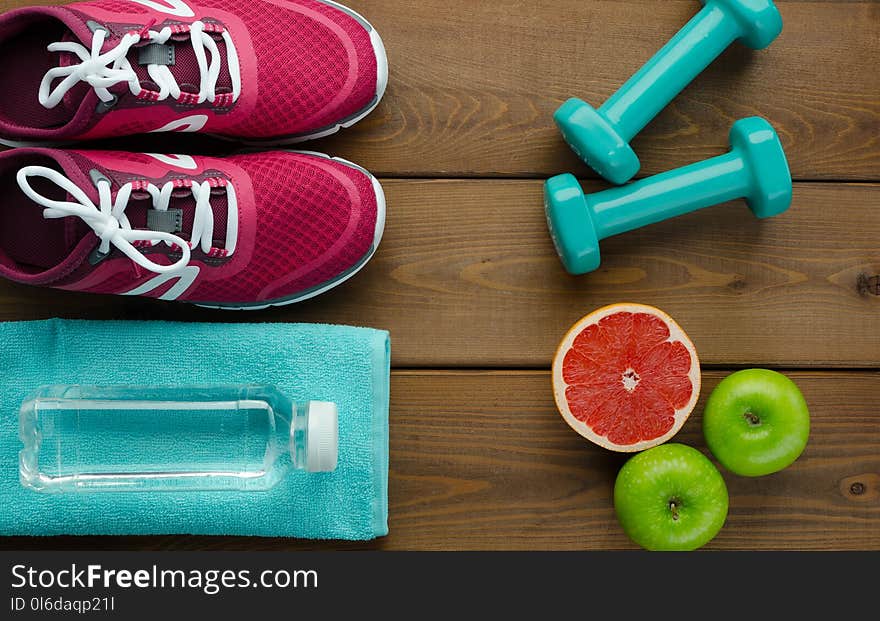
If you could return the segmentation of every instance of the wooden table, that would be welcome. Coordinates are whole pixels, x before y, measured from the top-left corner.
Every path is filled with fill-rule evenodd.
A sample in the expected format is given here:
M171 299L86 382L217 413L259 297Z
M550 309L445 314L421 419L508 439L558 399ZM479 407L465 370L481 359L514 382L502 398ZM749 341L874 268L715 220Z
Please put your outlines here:
M813 428L807 451L792 468L773 476L751 480L724 473L732 495L729 521L710 549L880 549L880 168L880 1L779 1L786 30L770 48L756 53L734 44L634 141L647 175L723 153L732 121L749 115L763 115L779 130L796 180L792 210L780 217L758 223L738 201L606 241L602 270L580 278L565 275L549 241L541 204L542 179L569 170L586 179L587 191L605 188L563 143L550 118L557 105L573 94L601 103L700 7L694 0L419 0L350 0L383 34L391 58L391 83L378 111L356 127L310 147L354 160L382 177L389 203L387 234L376 257L356 279L311 302L258 313L224 313L146 300L81 295L1 283L0 319L73 318L144 318L209 321L317 321L368 325L391 330L393 345L389 537L364 545L265 539L182 537L11 539L3 547L242 549L376 548L385 549L615 549L632 547L614 519L610 490L623 458L588 444L566 426L553 405L548 369L556 344L572 322L599 306L623 300L657 305L674 316L694 339L705 366L704 397L732 369L755 366L781 369L800 384L811 407ZM700 430L702 402L677 439L705 449ZM204 152L218 146L204 139L176 142L177 150ZM155 143L128 138L113 146L139 150ZM28 3L14 0L0 3L5 8Z

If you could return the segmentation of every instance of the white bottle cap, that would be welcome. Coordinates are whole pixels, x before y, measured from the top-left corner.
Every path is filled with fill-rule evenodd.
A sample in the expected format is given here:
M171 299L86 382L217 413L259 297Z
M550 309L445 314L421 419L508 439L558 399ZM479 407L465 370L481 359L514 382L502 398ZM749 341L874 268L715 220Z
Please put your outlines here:
M308 425L306 448L306 470L312 472L329 472L336 469L338 454L338 413L336 404L330 402L310 401L308 405Z

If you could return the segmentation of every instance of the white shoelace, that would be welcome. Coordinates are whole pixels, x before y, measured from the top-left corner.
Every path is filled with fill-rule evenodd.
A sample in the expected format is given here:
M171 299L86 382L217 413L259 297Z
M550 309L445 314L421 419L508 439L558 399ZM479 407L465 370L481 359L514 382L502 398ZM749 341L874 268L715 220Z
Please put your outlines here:
M99 251L105 254L109 252L111 243L139 266L159 274L173 272L188 266L191 256L191 249L199 245L205 254L211 251L214 225L214 217L210 202L212 185L207 181L193 184L190 189L196 202L191 243L172 233L148 230L134 230L124 212L134 187L131 182L120 187L114 203L111 193L109 180L101 177L97 182L99 207L72 181L55 170L40 166L26 166L17 172L17 182L24 193L32 200L45 208L43 214L45 218L59 218L77 216L87 223L101 240ZM162 242L179 247L182 253L181 259L170 265L163 265L151 261L134 246L133 241L155 245ZM230 183L225 186L227 192L228 212L225 248L227 257L234 252L238 233L238 211L234 186ZM64 190L78 202L52 200L35 191L30 184L29 177L39 177L51 181ZM174 187L171 181L160 187L146 183L145 190L150 194L154 210L167 211Z
M127 33L116 47L102 54L101 50L106 39L107 31L100 29L94 32L91 50L76 42L54 42L47 47L50 52L67 52L75 54L82 62L78 64L50 69L43 78L38 93L39 102L46 108L51 109L58 105L68 91L81 81L89 83L103 102L113 101L114 95L107 89L121 82L127 82L132 95L137 96L144 90L127 56L131 48L143 38L137 33ZM190 27L191 40L200 72L200 83L197 99L198 104L208 101L214 103L217 96L216 89L221 67L219 49L213 38L205 32L204 22L196 21ZM147 68L149 76L159 87L158 100L163 100L170 96L179 99L183 93L167 65L149 64ZM233 102L239 98L241 90L241 77L237 52L228 31L224 30L221 35L226 44L228 69L231 77ZM169 26L160 31L148 30L146 37L152 43L165 44L174 33ZM52 83L59 78L64 79L52 90Z

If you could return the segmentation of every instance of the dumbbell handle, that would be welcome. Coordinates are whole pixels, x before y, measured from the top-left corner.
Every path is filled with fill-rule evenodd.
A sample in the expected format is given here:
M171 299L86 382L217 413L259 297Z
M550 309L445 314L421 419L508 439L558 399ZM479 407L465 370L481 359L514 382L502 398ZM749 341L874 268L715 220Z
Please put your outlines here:
M734 150L723 155L637 181L628 185L613 188L586 196L587 206L592 212L594 225L598 238L602 239L727 201L747 197L751 188L751 183L744 159L738 151Z
M698 13L628 81L600 107L599 111L616 129L619 135L628 142L640 132L661 110L734 41L744 34L736 19L716 3L709 3Z

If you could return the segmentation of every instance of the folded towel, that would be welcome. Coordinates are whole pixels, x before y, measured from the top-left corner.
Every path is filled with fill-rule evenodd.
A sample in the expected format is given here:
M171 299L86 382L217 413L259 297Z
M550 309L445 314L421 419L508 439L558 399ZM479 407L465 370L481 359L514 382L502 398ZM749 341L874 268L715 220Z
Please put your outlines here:
M246 535L362 540L387 535L388 411L389 387L389 335L385 331L339 326L295 324L220 324L163 322L50 320L46 321L0 323L0 535L111 534L183 534ZM336 402L339 410L339 461L335 472L319 476L296 470L270 490L262 492L125 492L48 494L31 491L20 485L18 470L18 410L23 399L40 384L163 385L238 384L242 383L271 384L296 401L319 400Z

